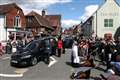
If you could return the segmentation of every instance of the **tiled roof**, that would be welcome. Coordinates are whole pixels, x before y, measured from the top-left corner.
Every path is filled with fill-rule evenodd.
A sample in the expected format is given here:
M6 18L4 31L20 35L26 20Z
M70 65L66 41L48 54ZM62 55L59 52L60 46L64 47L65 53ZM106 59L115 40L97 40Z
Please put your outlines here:
M52 25L47 21L49 20L47 20L37 13L33 11L31 12L30 13L26 15L26 17L33 16L34 16L34 17L39 25L42 26L46 27L50 29L54 29L50 26ZM35 26L37 25L35 24L34 24Z
M10 11L15 8L22 10L22 9L15 4L16 3L12 3L10 4L6 4L0 5L0 14L4 14L9 12Z
M46 15L45 18L49 21L52 26L57 27L59 25L61 25L61 15Z

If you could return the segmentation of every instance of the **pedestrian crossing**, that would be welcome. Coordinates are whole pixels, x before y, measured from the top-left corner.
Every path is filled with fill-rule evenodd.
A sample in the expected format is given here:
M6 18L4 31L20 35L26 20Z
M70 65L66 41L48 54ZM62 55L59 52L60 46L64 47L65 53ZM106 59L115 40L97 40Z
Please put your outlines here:
M49 67L50 67L56 63L57 61L55 58L51 56L50 58L51 60L48 66Z
M28 68L23 68L25 69L17 69L13 72L15 73L8 74L0 73L0 77L12 77L10 78L19 77L23 77L24 73L28 71Z
M0 77L23 77L23 74L6 74L0 73Z

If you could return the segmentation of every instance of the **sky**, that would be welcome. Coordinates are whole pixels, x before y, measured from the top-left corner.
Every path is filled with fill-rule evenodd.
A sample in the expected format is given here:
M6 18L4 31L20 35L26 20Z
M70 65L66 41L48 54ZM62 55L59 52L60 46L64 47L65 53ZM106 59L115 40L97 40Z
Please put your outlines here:
M62 27L64 28L68 28L74 26L72 25L76 25L82 22L80 21L84 21L83 22L88 18L103 4L104 4L105 0L0 0L0 4L13 3L13 2L17 4L17 5L21 7L25 15L31 11L33 10L34 11L40 14L42 13L40 12L44 9L46 10L46 14L50 15L59 14L61 15L61 19ZM119 4L120 4L120 0L116 0Z

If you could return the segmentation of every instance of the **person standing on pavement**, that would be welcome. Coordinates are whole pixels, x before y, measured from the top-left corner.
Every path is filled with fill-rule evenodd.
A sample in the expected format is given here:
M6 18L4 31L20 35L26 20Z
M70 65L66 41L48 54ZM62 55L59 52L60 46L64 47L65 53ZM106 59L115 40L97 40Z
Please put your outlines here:
M12 52L12 45L9 39L6 46L6 54L11 54Z
M1 57L4 53L4 51L3 48L2 43L0 43L0 55Z
M16 46L18 51L22 50L23 46L24 47L23 43L21 39L17 40L17 45Z
M80 46L80 54L84 59L87 58L88 54L88 42L87 44L86 40L82 40L80 43L79 48Z
M117 52L120 53L120 35L115 42L116 45L115 46Z
M52 53L50 54L55 55L56 55L56 41L54 39L50 39L50 42Z
M105 56L106 66L107 64L106 71L108 71L108 69L112 66L110 64L111 60L111 56L113 52L113 42L109 40L106 40L106 43L104 45Z
M58 57L62 57L61 56L63 45L63 43L60 35L57 42L58 53Z
M71 63L73 67L78 67L79 65L80 59L79 61L78 50L77 42L75 40L72 47L71 59Z

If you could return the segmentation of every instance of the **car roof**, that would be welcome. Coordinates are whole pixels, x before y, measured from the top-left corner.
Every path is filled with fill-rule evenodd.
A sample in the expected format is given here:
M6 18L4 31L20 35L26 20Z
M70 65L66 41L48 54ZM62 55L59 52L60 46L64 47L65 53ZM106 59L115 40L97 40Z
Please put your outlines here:
M48 39L56 39L54 37L50 36L48 37L43 37L36 40L32 40L35 41L40 41Z
M53 39L55 37L42 37L44 38L40 38L36 40L33 40L26 45L28 45L32 43L38 43L42 41L47 39L51 39L52 38Z

